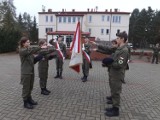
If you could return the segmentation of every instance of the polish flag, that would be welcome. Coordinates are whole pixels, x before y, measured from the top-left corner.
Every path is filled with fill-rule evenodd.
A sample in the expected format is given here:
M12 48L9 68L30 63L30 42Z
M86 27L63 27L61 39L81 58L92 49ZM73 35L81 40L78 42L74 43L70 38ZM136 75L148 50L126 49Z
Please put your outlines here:
M80 65L81 65L83 61L82 60L82 56L81 41L81 35L80 26L80 22L78 22L77 25L76 31L74 35L74 37L70 50L72 52L70 61L69 66L71 68L77 72L79 73L80 71Z
M60 58L64 60L64 56L59 46L59 44L60 43L56 42L56 49L60 57Z

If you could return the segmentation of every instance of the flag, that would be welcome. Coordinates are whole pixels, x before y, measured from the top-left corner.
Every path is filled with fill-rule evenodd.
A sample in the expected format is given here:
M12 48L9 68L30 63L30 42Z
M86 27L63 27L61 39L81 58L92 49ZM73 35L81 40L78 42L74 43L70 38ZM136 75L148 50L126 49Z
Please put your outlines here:
M56 49L58 53L58 54L60 57L60 58L64 60L64 56L59 46L59 44L60 43L56 42Z
M74 35L74 37L70 50L72 52L70 61L69 66L71 68L77 72L79 73L80 71L80 65L81 65L83 61L82 60L82 56L81 41L81 35L80 26L80 22L77 23L76 31Z

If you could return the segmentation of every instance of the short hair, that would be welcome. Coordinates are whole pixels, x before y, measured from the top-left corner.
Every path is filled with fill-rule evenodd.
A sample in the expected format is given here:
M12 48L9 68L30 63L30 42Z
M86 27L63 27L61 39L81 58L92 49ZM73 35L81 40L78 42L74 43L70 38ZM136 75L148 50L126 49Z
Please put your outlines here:
M20 42L19 40L19 45L22 49L24 43L28 40L30 40L26 37L21 37Z
M39 46L43 45L46 41L47 40L42 39L44 40L40 40L38 44Z
M126 32L127 31L122 31L124 32L117 33L116 36L122 38L124 38L124 42L126 42L128 38L128 36Z

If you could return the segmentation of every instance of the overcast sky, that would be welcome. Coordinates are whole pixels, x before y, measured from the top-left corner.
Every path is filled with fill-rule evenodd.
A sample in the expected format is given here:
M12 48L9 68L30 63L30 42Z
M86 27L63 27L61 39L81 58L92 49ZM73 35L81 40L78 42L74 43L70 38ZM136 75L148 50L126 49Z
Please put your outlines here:
M38 12L41 12L42 10L42 5L44 5L46 9L46 10L51 9L53 10L51 11L62 11L63 8L67 10L65 11L70 11L73 9L75 9L77 11L87 11L87 8L94 9L97 5L98 7L98 11L104 11L105 9L109 9L107 10L118 8L120 11L125 12L132 12L133 10L133 9L137 8L140 10L144 8L148 8L150 5L153 10L160 10L160 7L158 3L159 0L14 0L14 4L16 8L17 15L20 13L24 14L22 13L26 12L28 13L32 16L34 16L38 17Z

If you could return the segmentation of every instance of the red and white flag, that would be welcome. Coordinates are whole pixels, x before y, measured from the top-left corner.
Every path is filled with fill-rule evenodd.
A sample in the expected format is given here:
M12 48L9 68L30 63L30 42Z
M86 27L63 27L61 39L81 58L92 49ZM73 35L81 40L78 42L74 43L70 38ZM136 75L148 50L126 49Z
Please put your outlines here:
M78 22L77 25L76 31L74 35L74 40L73 38L72 44L70 50L72 52L70 61L69 66L71 68L77 72L79 73L80 71L80 65L81 65L83 61L82 60L82 55L81 40L81 35L80 26L80 22Z
M60 57L60 58L64 60L64 56L59 46L59 44L60 43L56 42L56 49L58 53L58 54Z

